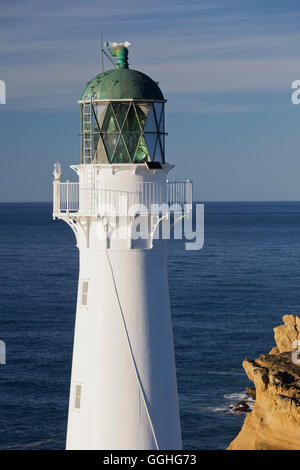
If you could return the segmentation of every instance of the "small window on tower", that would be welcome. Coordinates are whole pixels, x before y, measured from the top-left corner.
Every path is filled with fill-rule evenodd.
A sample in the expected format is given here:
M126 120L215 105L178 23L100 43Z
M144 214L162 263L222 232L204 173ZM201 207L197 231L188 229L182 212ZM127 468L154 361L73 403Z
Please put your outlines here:
M80 384L76 384L75 389L75 401L74 405L75 409L80 409L81 399L81 392L82 386Z
M85 279L82 283L82 293L81 302L82 306L87 306L88 296L88 281L86 280Z

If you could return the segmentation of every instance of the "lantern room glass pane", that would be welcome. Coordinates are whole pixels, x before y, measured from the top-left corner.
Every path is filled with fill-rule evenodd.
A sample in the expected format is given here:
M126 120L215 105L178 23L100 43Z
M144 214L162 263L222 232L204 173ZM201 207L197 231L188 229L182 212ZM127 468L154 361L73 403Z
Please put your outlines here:
M164 163L164 158L161 144L160 139L159 137L158 140L155 153L155 161L157 161L161 163Z
M133 161L136 150L139 140L140 134L136 133L124 133L123 136L125 142L132 161Z
M94 107L97 118L98 123L101 130L103 124L106 112L107 106L107 104L98 104Z
M100 135L99 138L97 145L95 156L94 158L96 163L108 163L108 160L106 151L104 145L102 141L102 137Z
M94 134L93 143L93 154L94 156L97 150L98 145L100 136L99 131L98 133L97 130L97 126L95 126L95 132L97 132L97 133Z
M119 137L119 133L105 133L107 134L102 134L103 139L107 155L108 159L111 161L113 156L114 150L117 144Z
M165 127L164 110L164 105L162 104L160 115L159 119L158 117L158 113L157 115L159 131L163 133L165 132Z
M134 162L137 163L142 163L148 161L148 154L149 154L148 150L144 137L141 135L138 147L135 155Z
M157 134L151 133L153 134L145 134L144 136L148 149L151 161L155 161L155 151L157 143Z
M161 144L163 155L163 163L165 163L165 135L162 134L160 137Z
M127 151L122 135L120 137L112 159L112 163L130 163L130 159L128 155Z
M160 128L161 117L162 115L163 107L163 103L154 103L155 112L158 126Z
M149 113L150 109L150 104L148 103L144 103L140 104L135 104L136 111L138 116L141 127L143 129L145 125L147 117Z
M122 128L123 123L129 107L130 105L129 103L117 102L112 102L112 105L117 119L119 124L120 128Z
M161 118L160 127L160 131L164 133L165 133L165 111L164 106L163 106Z
M113 110L111 103L110 103L107 109L102 128L102 131L105 132L111 133L115 132L119 132L120 130L115 116Z
M144 132L153 132L157 133L158 130L154 114L153 105L151 105L150 111L148 115L144 129Z
M133 105L130 108L124 124L123 131L123 133L130 132L141 132L141 128L140 128L136 113Z

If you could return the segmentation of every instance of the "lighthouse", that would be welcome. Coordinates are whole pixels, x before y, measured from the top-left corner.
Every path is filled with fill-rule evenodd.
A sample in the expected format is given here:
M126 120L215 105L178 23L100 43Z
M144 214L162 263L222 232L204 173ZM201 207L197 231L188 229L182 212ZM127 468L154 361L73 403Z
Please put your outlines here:
M79 251L80 263L67 430L66 449L97 450L136 450L181 449L182 447L167 270L167 241L161 233L161 225L183 210L178 219L184 217L184 206L191 204L191 182L170 182L168 176L174 165L167 162L165 152L165 98L157 83L143 73L129 68L127 44L113 44L107 49L115 63L114 68L100 73L88 82L79 101L80 108L81 138L80 163L71 166L79 180L75 182L61 182L61 164L55 163L53 188L54 196L53 217L63 220L73 229Z

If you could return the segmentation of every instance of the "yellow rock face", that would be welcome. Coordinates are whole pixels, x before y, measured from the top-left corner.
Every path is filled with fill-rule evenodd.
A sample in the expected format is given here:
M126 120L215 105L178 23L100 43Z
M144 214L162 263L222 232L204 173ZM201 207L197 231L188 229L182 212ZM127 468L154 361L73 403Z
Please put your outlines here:
M300 318L292 315L287 315L283 317L284 324L274 329L276 345L269 354L262 355L254 361L246 359L243 364L246 374L254 383L256 390L256 402L251 413L247 415L241 431L229 446L228 450L300 450L300 365L296 365L292 359L292 353L295 349L292 345L295 340L300 340Z

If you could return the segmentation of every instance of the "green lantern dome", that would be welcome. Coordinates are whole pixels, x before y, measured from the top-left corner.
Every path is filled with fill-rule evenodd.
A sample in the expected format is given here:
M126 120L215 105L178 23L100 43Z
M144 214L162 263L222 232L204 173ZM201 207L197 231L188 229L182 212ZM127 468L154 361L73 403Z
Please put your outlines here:
M113 54L116 58L116 68L99 74L88 83L82 95L81 99L89 98L91 97L97 100L112 100L125 99L159 101L163 101L164 97L157 83L143 73L129 68L127 61L128 49L122 46L112 50Z
M127 68L123 69L117 68L99 74L88 83L82 95L81 99L92 97L99 100L118 99L148 100L159 101L164 100L164 97L158 85L148 76L141 72Z

